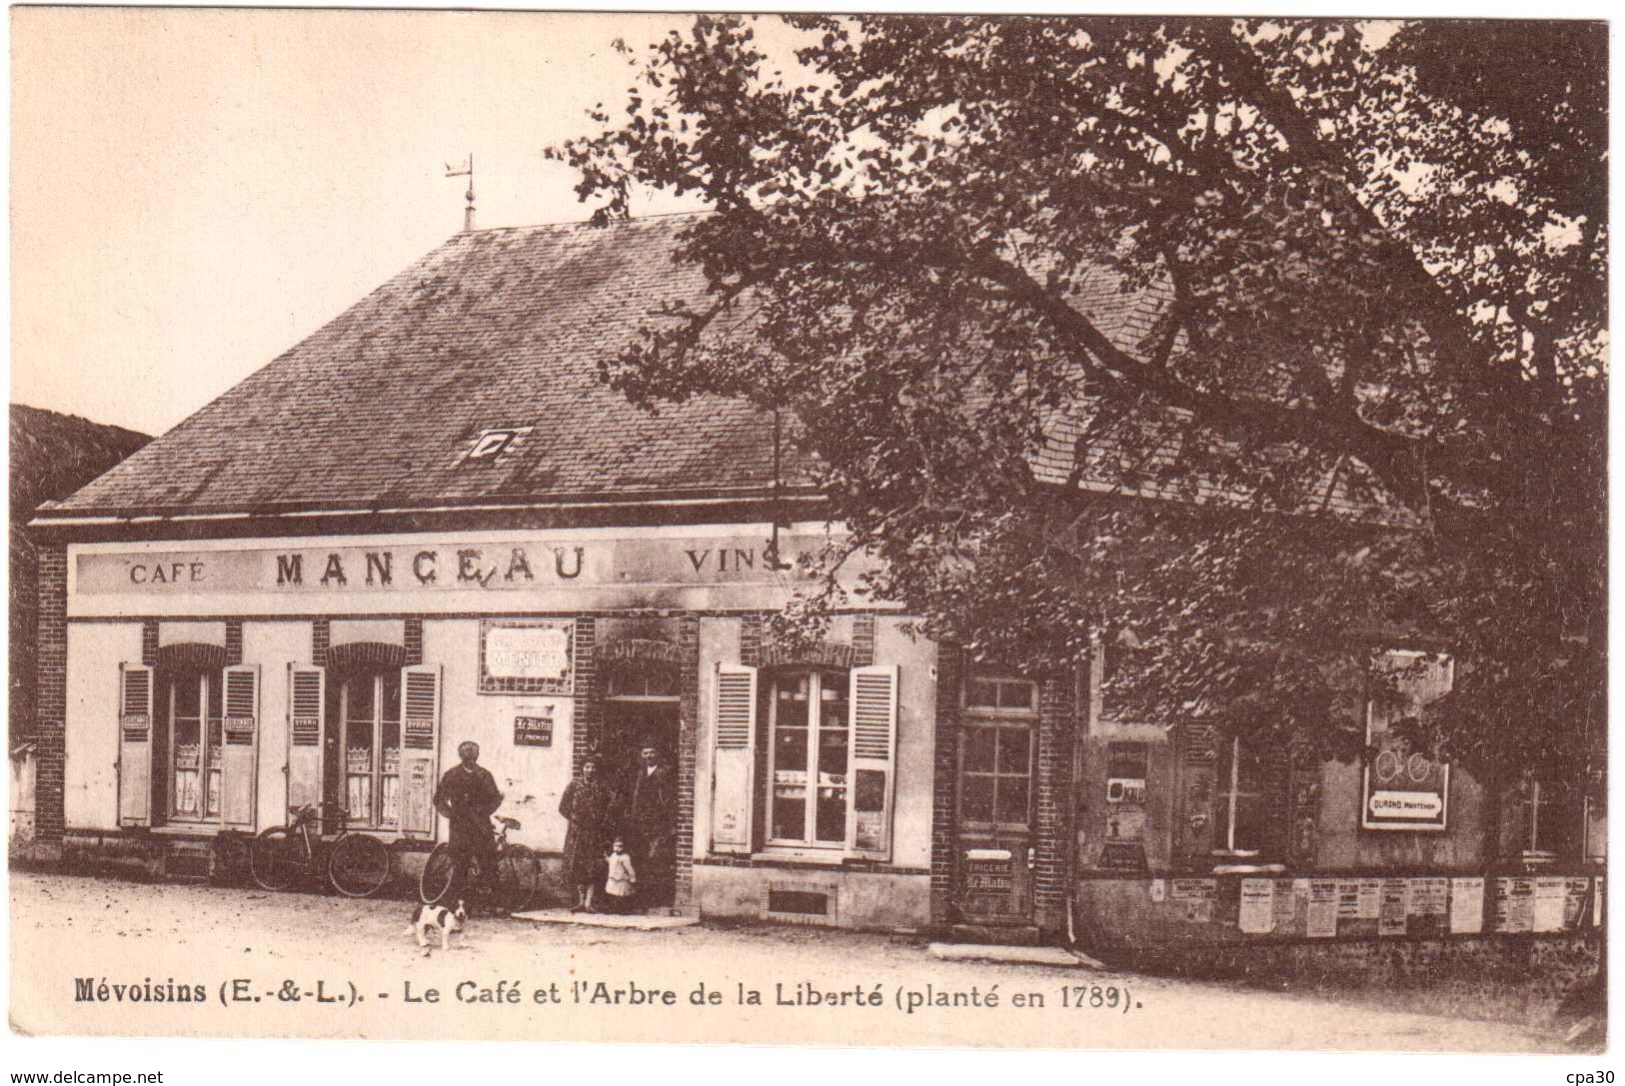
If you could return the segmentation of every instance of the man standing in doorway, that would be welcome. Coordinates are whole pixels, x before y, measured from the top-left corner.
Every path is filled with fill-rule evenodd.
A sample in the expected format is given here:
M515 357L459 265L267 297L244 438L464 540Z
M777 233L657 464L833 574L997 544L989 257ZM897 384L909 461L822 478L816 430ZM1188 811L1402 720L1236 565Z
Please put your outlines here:
M490 818L502 803L503 796L490 772L478 764L480 749L477 743L465 741L458 745L459 763L442 776L433 799L434 808L449 822L449 847L453 869L451 895L453 904L458 897L466 900L468 888L467 873L470 861L477 858L480 870L480 888L487 891L494 887L497 852Z
M640 762L631 788L626 830L634 851L641 903L645 908L671 905L674 854L676 790L672 772L661 760L659 748L652 740L645 740L640 749Z

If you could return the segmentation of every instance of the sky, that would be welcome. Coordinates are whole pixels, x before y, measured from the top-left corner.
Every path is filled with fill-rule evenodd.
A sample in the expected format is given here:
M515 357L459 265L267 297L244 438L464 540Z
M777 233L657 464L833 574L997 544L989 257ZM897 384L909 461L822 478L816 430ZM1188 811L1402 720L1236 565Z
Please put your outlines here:
M574 172L542 157L546 146L590 130L586 109L621 101L633 75L611 42L644 45L678 22L675 16L559 14L91 8L12 10L12 400L155 434L165 431L312 332L461 227L466 179L445 177L446 165L474 154L479 227L580 220L590 212L573 195ZM687 208L669 198L643 201L638 214Z

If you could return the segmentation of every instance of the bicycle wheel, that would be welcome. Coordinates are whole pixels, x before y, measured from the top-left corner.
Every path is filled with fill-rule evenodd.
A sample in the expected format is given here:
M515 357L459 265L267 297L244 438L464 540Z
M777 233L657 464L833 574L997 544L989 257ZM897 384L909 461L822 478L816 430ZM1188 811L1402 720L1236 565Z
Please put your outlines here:
M328 866L329 881L340 894L353 897L365 897L374 894L388 882L391 872L390 854L386 845L378 839L364 834L349 834L337 840L330 852Z
M449 844L443 842L436 845L430 853L421 873L419 883L419 897L423 903L432 905L440 902L450 890L454 872Z
M309 870L302 839L285 827L275 827L262 832L254 838L249 850L250 870L254 882L263 889L270 891L280 891L289 887Z
M522 845L508 845L497 860L496 885L493 905L507 914L522 911L528 906L538 888L540 879L540 864L532 850Z

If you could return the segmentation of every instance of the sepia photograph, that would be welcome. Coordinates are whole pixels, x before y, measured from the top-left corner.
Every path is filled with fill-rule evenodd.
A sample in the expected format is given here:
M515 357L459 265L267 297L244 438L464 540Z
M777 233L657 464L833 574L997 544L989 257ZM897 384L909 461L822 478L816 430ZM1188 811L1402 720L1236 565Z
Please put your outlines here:
M13 6L10 19L9 1071L46 1038L372 1039L857 1048L1543 1055L1539 1075L1601 1070L1607 1049L1609 24L1599 20L1217 14L779 14Z

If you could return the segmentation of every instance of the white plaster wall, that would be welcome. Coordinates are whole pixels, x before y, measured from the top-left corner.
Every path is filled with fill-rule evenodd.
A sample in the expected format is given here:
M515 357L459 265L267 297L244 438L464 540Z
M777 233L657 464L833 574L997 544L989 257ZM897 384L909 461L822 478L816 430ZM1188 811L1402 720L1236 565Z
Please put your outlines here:
M470 739L481 745L481 764L491 771L505 798L499 813L518 819L523 828L509 838L541 851L556 852L562 849L566 827L557 810L560 798L570 779L573 698L526 695L481 695L477 693L479 622L473 619L424 621L424 664L441 664L444 685L439 750L439 773L455 765L457 744ZM515 715L544 715L547 707L552 706L554 726L552 747L514 746L513 723ZM445 839L444 824L437 827L437 839Z
M711 837L711 780L717 668L721 665L739 664L739 649L742 620L735 618L708 618L700 621L699 690L694 800L693 852L696 859L703 858L709 853ZM760 807L760 796L752 806ZM759 743L766 739L759 735Z
M898 737L892 865L930 868L931 848L936 730L937 654L934 642L909 637L902 629L905 620L884 616L876 620L875 663L899 666Z
M225 622L172 621L166 620L159 624L159 643L161 647L173 644L196 643L225 646Z
M404 644L404 619L388 620L333 620L330 625L330 645L334 646L351 643L368 642L398 645Z
M260 665L260 696L258 734L257 821L254 831L285 823L287 819L287 784L289 664L309 665L312 636L311 622L306 621L284 622L245 622L243 626L243 663Z
M142 636L140 623L69 623L67 630L66 720L64 784L65 825L70 829L117 829L118 691L119 662L141 662Z

